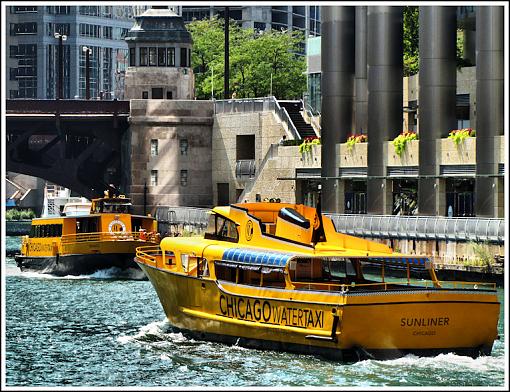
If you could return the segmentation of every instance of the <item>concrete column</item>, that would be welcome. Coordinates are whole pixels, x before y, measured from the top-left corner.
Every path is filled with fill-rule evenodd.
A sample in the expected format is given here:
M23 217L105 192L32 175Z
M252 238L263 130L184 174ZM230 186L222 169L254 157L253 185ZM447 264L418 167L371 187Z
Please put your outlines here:
M336 6L324 6L321 11L321 21L322 37L321 41L322 89L321 137L322 169L320 174L324 177L334 177L338 176L336 144L344 142L352 131L353 89L354 65L354 7ZM337 212L341 209L341 197L337 180L322 180L322 211Z
M436 158L440 153L436 148L438 139L448 136L449 132L457 127L456 116L456 7L430 6L421 6L419 10L419 46L420 64L419 87L419 146L420 150L419 159L418 202L418 214L423 215L441 215L445 211L439 211L439 204L438 179L433 177L439 175L439 163Z
M477 216L497 217L499 208L498 201L499 187L502 182L495 177L486 177L498 173L499 153L498 136L503 134L504 108L504 86L503 82L504 66L503 51L504 47L503 28L503 19L504 11L503 7L489 6L478 6L476 12L476 86L477 104L476 135L477 139L476 148L476 171L477 175L475 189L475 212Z
M391 209L387 206L392 204L388 200L390 182L379 177L386 175L385 148L385 143L400 133L403 121L403 111L402 107L403 97L403 18L402 7L394 6L369 6L367 16L368 23L367 40L368 88L368 163L367 198L367 213L372 214L391 214Z
M367 6L356 6L355 13L355 78L354 82L355 96L354 108L355 122L354 129L356 133L367 133L368 92L367 89Z

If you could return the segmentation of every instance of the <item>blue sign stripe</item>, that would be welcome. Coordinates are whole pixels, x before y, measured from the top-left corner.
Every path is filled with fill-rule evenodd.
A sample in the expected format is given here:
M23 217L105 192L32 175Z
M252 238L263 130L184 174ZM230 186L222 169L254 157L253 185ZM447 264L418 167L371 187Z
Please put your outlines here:
M285 266L287 262L294 255L290 254L280 253L260 251L243 249L235 248L230 248L225 251L222 258L223 260L228 261L250 264L257 265L277 266L281 267Z

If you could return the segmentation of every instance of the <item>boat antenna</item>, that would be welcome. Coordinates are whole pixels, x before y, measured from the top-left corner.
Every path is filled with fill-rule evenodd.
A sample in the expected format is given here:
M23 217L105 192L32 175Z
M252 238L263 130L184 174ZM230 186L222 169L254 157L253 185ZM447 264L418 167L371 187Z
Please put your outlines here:
M326 241L325 235L322 218L321 203L322 194L321 189L322 187L320 183L318 186L318 200L316 208L316 212L318 217L319 223L318 229L314 229L312 236L312 241L315 245L318 242L322 242Z

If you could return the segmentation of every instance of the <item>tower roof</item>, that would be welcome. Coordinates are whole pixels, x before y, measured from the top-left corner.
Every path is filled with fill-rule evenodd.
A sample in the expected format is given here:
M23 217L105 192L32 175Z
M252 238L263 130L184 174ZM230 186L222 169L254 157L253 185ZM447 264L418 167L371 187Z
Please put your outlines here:
M154 7L147 10L142 14L135 17L135 24L128 32L125 39L128 43L141 42L161 42L192 43L191 35L186 29L182 17L171 10L167 8Z

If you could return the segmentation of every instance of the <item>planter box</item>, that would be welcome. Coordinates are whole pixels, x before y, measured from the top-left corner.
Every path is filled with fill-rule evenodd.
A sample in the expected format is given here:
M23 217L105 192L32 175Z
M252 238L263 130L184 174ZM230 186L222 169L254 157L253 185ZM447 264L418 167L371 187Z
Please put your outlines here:
M455 143L452 139L444 138L440 140L441 145L440 152L441 156L440 163L442 165L457 165L476 164L476 137L468 137L457 145Z
M419 166L419 140L411 140L406 143L405 149L400 157L395 151L395 148L391 141L386 143L387 151L387 166Z
M367 149L368 145L367 141L362 143L356 143L350 150L347 143L342 143L336 145L339 150L339 162L337 162L337 167L367 167Z

